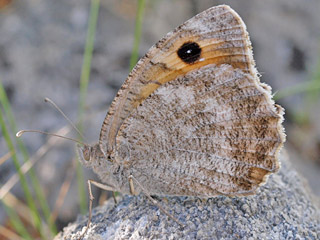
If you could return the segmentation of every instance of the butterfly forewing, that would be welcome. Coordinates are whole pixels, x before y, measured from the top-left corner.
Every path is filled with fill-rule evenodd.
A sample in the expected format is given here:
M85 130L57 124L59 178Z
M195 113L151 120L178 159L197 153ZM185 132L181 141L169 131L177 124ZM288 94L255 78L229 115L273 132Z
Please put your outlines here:
M250 49L250 43L248 39L244 24L240 18L230 7L224 5L211 8L197 15L178 27L173 31L169 33L149 50L145 57L140 60L123 85L111 105L108 113L105 119L101 130L99 143L103 153L112 152L115 144L115 138L119 129L123 122L139 104L143 102L153 92L164 83L171 81L182 75L183 75L194 69L198 69L203 66L210 64L230 64L235 68L239 68L246 72L250 72L256 75L254 68L252 68L253 61ZM193 43L197 44L202 52L195 61L190 62L190 58L187 56L182 57L178 55L180 48L186 44L191 44Z
M228 6L219 6L207 10L194 17L167 35L148 51L145 57L140 60L122 87L112 104L102 127L99 144L104 154L111 157L121 166L124 176L134 175L150 193L160 195L187 195L208 197L220 194L231 195L245 195L253 193L269 173L277 171L279 167L278 154L284 140L283 130L281 125L283 112L281 107L276 106L271 99L271 92L268 86L260 83L254 64L249 38L244 24L239 16Z

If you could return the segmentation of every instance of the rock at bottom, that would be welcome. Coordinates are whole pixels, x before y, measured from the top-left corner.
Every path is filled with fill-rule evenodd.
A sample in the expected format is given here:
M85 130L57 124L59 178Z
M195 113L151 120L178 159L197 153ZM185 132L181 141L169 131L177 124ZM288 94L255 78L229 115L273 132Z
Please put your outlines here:
M223 196L203 200L198 198L182 197L156 197L160 204L186 226L182 230L179 225L165 215L144 196L124 196L116 206L111 198L105 205L93 209L92 223L84 239L244 239L320 239L320 222L318 201L310 192L305 182L291 166L285 154L281 156L281 168L279 172L271 175L266 185L262 186L254 196L229 198ZM87 221L87 216L80 216L75 223L71 223L55 237L55 240L66 239L78 239L85 228Z

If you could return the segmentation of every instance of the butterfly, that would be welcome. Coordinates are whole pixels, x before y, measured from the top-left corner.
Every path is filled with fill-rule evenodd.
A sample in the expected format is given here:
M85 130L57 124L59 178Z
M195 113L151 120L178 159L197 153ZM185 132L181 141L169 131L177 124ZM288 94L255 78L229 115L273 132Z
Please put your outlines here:
M271 89L268 85L260 82L253 57L251 43L244 23L238 14L226 4L207 9L184 23L168 34L152 47L133 69L112 102L101 129L99 142L94 145L79 146L81 162L92 169L106 185L108 190L129 194L137 194L144 190L152 195L169 196L195 196L205 198L213 197L218 195L239 196L254 194L260 185L266 182L267 176L279 169L278 154L285 140L284 130L282 125L284 110L272 100Z

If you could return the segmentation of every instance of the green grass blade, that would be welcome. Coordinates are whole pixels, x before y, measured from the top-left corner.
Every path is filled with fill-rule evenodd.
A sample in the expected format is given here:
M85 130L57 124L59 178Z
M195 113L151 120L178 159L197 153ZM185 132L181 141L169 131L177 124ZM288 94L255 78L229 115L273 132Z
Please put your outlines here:
M307 95L305 101L305 105L310 106L312 107L313 103L319 98L320 82L320 59L319 57L318 62L315 72L312 77L311 84L314 89L314 91L310 91Z
M21 167L17 157L15 148L13 143L10 137L10 135L5 122L3 113L0 107L0 124L4 138L8 147L9 151L13 153L12 155L12 159L15 167L18 173L23 192L24 192L27 202L28 206L30 209L34 225L41 235L43 235L43 231L41 221L40 215L35 205L35 203L28 185L26 177L21 171L20 167Z
M90 75L92 55L94 46L94 42L97 22L100 4L100 0L92 0L91 3L90 13L86 41L84 56L81 75L80 84L80 99L78 111L78 116L79 122L78 127L81 132L83 132L83 121L87 91ZM87 200L82 167L78 161L77 166L77 175L78 187L80 203L80 209L83 214L87 212Z
M277 100L294 95L303 93L306 94L306 99L305 106L309 106L313 105L309 103L315 102L318 97L319 97L320 85L320 59L318 59L318 61L315 72L313 74L310 81L295 85L295 86L290 87L280 90L275 94L274 99Z
M31 240L33 239L30 235L28 231L25 227L16 213L11 207L7 206L3 200L1 200L2 204L3 205L6 212L9 218L11 223L18 234L20 234L23 238L27 240Z
M310 82L300 84L277 91L274 97L275 100L277 100L294 95L302 93L305 93L319 91L320 89L320 85L319 83L314 81L310 81Z
M131 56L130 61L130 72L138 61L139 54L139 48L141 37L142 25L144 12L145 6L145 0L138 0L138 5L136 19L134 37L134 42Z
M50 214L50 209L47 201L44 194L41 186L35 173L34 169L30 169L29 174L33 188L35 192L37 199L40 204L41 209L44 215L46 221L53 235L57 234L57 230L55 224L51 221ZM15 134L18 130L13 113L12 113L9 101L3 86L0 82L0 102L4 110L4 112L8 120L8 122L10 126L10 131ZM27 150L25 146L20 138L16 138L15 140L17 141L18 147L23 157L23 161L26 162L28 161L29 157Z

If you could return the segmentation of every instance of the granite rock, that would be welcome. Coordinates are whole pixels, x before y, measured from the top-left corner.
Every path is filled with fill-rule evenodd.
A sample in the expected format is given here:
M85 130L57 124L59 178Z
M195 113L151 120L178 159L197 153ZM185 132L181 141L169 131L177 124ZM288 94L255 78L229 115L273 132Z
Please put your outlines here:
M279 172L270 176L268 182L258 190L256 195L245 197L236 197L232 198L223 196L207 199L202 199L186 197L155 197L160 203L165 208L183 223L186 227L182 228L164 214L143 195L135 196L124 196L116 206L111 199L101 206L94 209L91 226L83 239L320 239L319 200L314 197L305 181L290 165L287 155L282 153L281 162L282 167ZM85 229L88 216L79 216L76 222L70 224L56 236L54 240L67 239L77 239Z

